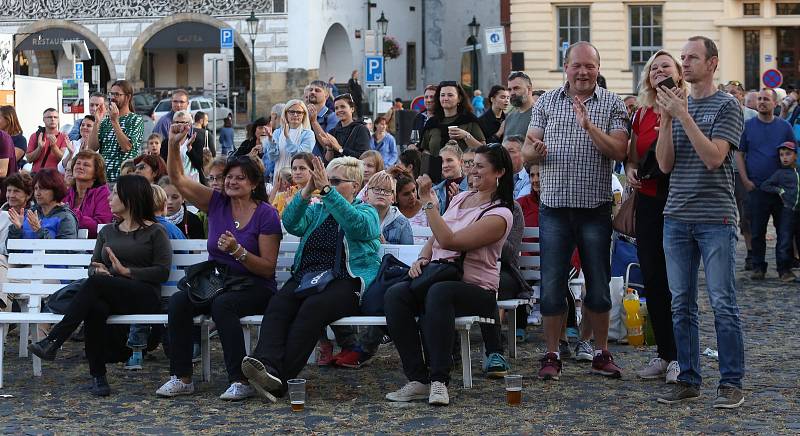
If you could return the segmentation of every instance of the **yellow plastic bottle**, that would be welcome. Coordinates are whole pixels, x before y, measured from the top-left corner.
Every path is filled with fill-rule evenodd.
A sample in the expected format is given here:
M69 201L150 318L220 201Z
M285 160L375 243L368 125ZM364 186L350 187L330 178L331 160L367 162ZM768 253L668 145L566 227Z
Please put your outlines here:
M629 344L633 346L641 346L644 342L644 330L643 332L644 319L639 315L640 303L638 294L633 288L628 288L625 296L623 300L623 304L626 314L625 324L627 329L628 334L627 336Z

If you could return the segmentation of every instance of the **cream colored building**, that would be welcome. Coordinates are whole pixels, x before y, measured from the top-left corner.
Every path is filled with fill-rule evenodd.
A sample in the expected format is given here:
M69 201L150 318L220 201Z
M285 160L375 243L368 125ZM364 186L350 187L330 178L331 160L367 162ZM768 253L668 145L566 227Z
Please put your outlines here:
M612 0L579 1L575 0L511 0L511 51L524 53L525 69L533 78L535 88L548 89L559 86L563 81L563 72L560 65L563 44L589 39L601 53L601 74L606 78L609 89L621 94L634 93L636 74L654 51L663 48L678 56L685 41L693 35L708 36L716 42L720 51L720 66L717 73L717 81L741 81L747 89L762 87L761 74L768 69L779 69L784 77L784 85L800 86L800 0L671 0L657 1L631 0L626 1Z

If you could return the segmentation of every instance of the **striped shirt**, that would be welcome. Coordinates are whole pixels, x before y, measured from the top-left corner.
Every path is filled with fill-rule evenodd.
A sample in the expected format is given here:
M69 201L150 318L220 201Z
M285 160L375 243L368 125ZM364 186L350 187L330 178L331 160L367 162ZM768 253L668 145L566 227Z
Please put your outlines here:
M572 100L568 93L568 84L547 92L540 97L532 109L530 128L544 129L543 141L547 148L547 154L540 167L541 187L541 202L551 208L594 208L611 201L611 186L608 180L612 173L612 161L598 150L587 132L578 125ZM607 134L616 131L627 132L627 113L623 103L619 96L596 85L593 95L584 101L587 111L592 123Z
M730 143L730 149L721 166L713 170L708 170L696 152L680 122L673 118L673 141L675 157L670 179L669 193L663 216L688 223L737 224L738 215L734 193L734 151L738 148L743 128L743 114L737 100L725 92L718 91L711 96L698 100L688 97L688 112L704 135L711 139L721 139Z

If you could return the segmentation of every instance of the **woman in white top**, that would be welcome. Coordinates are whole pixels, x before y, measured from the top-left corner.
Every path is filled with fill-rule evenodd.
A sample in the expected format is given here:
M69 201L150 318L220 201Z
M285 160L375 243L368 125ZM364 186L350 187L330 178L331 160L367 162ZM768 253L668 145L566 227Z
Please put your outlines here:
M280 126L272 133L271 138L265 145L265 150L268 156L275 164L272 180L278 180L278 174L283 167L291 167L292 156L301 152L311 152L316 142L314 134L310 127L307 107L301 99L288 100L284 107L280 119Z

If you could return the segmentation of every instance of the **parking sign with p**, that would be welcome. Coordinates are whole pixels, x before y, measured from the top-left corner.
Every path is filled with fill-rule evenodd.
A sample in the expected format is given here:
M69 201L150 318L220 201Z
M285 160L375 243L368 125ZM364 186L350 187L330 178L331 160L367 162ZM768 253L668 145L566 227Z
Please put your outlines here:
M365 83L368 85L383 85L384 76L384 60L382 56L365 56Z

